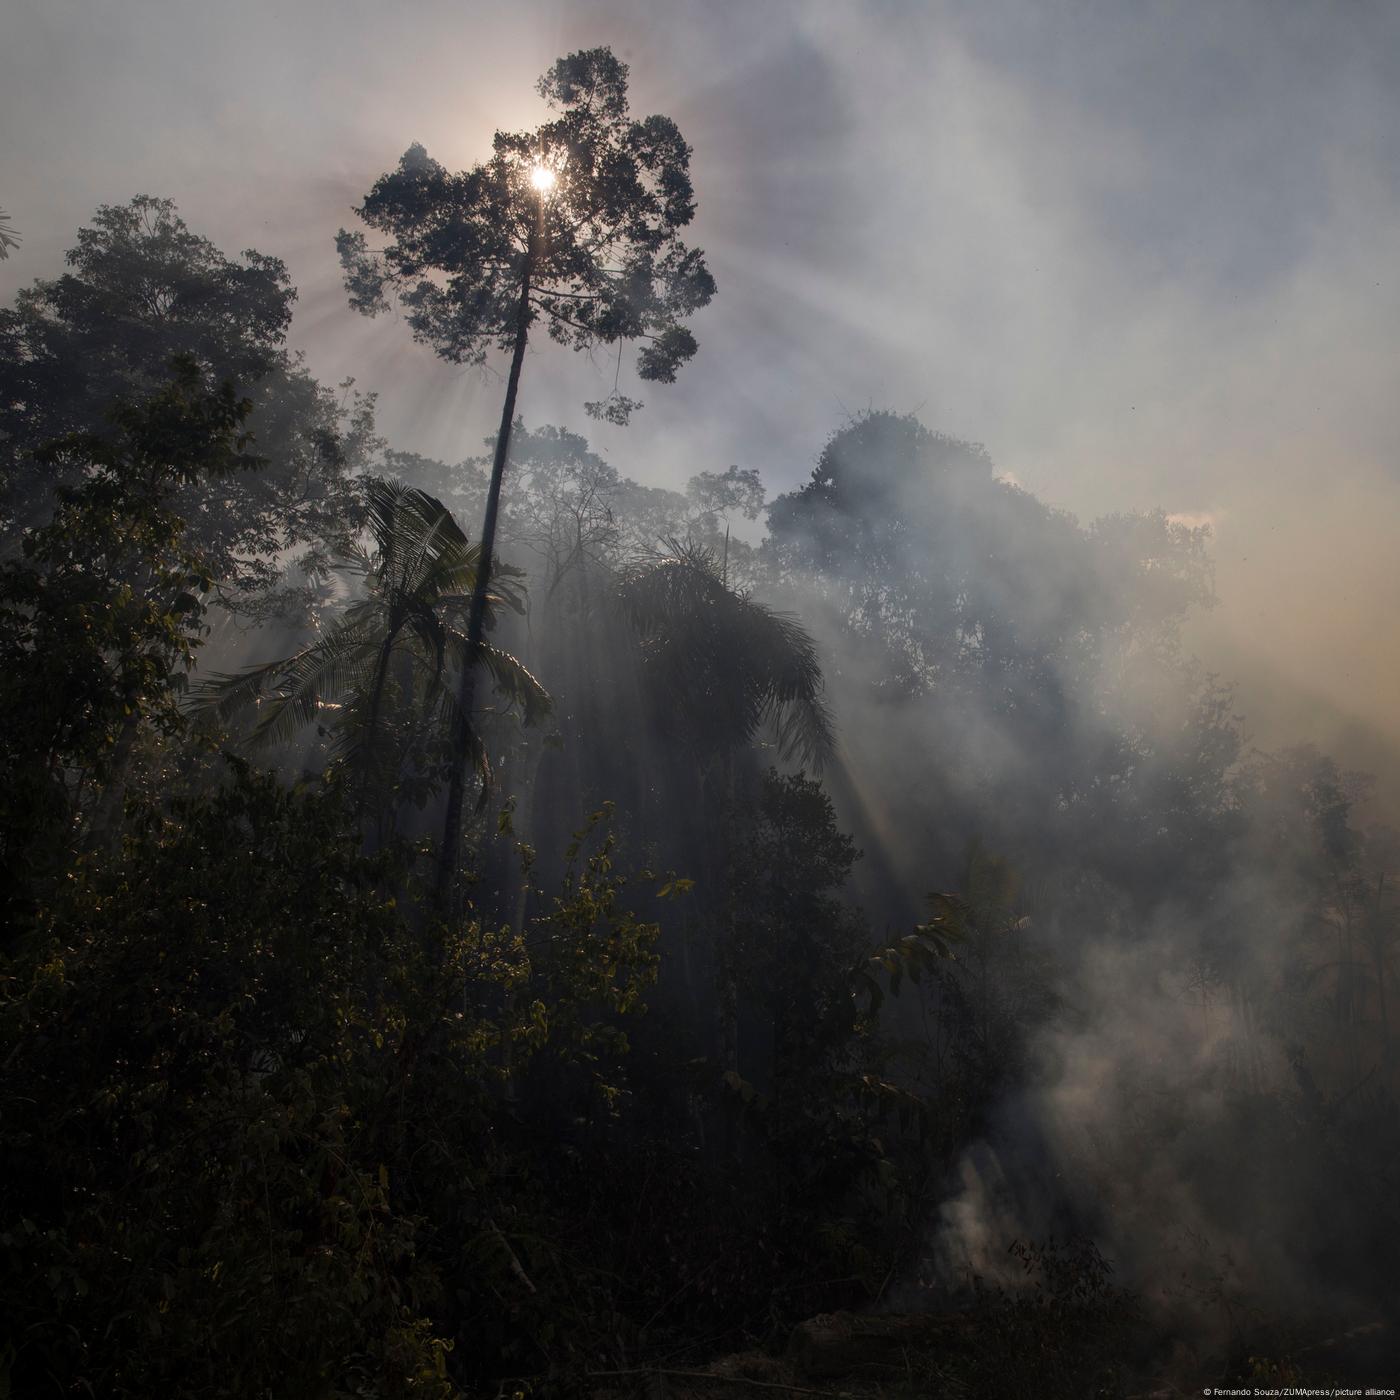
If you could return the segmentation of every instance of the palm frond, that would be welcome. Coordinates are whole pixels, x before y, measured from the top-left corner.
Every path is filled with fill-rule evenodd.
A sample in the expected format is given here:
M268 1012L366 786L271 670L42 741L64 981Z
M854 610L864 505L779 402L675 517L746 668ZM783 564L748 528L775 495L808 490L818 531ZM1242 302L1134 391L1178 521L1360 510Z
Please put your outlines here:
M512 655L488 644L483 644L478 661L490 674L498 692L505 697L510 705L520 709L522 724L531 725L539 723L552 711L553 701L548 691L534 675Z
M430 684L435 685L439 682L446 665L446 658L449 630L433 609L425 603L414 599L408 609L404 626L421 644L431 664L432 678Z
M329 634L307 650L290 659L253 732L252 741L257 745L286 742L302 727L314 721L327 704L343 705L345 696L367 688L372 681L381 645L377 640L348 629Z
M427 493L390 479L365 478L364 489L371 550L356 549L343 554L341 566L364 577L366 595L346 604L336 624L298 653L236 674L211 677L198 688L194 705L225 721L250 710L258 716L250 741L260 745L284 741L329 710L334 712L332 756L361 774L363 786L392 791L407 750L392 735L403 732L381 722L380 705L386 693L416 707L419 718L411 731L420 736L455 723L458 703L445 676L465 661L466 638L450 619L467 615L481 557L480 543L470 543L445 506ZM477 658L508 708L517 709L526 724L538 723L553 704L545 688L515 657L497 648L483 645ZM487 607L526 611L522 570L497 563ZM469 724L469 758L481 779L483 802L491 780L489 759L477 728ZM392 663L400 679L388 683Z
M16 249L20 246L21 238L18 232L9 221L9 217L4 210L0 208L0 260L8 259L10 249Z
M282 658L271 662L257 665L237 673L212 673L192 687L190 708L199 720L216 720L222 723L228 723L247 710L255 706L275 687L277 679L288 664L288 658Z
M681 716L698 743L725 746L749 742L764 722L772 722L780 754L818 769L834 749L834 723L822 697L824 684L814 640L797 617L775 611L724 584L715 557L703 548L672 543L672 552L633 570L622 579L619 599L640 643L644 666L671 713Z
M530 725L538 723L552 711L553 700L548 691L520 661L508 652L483 643L476 660L490 675L498 694L504 697L509 707L519 707L523 724ZM448 641L453 667L459 671L466 657L467 641L465 634L454 628L449 630Z
M470 723L466 727L468 759L479 780L480 788L475 806L476 811L481 811L489 798L493 781L493 773L487 749L476 726ZM451 686L441 686L438 693L437 706L438 722L450 732L455 732L461 712L457 697Z
M824 683L814 641L798 619L789 614L774 612L749 599L745 605L755 617L767 672L760 687L763 709L772 722L779 751L784 758L795 758L818 772L835 749L834 721L823 697Z
M311 722L326 703L337 703L346 691L365 678L376 656L377 644L366 626L343 622L297 655L252 667L238 674L214 674L193 689L193 709L225 723L252 709L259 711L259 720L250 737L255 746L285 741L305 724Z
M819 775L835 748L834 721L829 709L821 698L804 696L772 707L769 712L775 740L780 756L788 760L795 759Z
M369 514L381 558L382 580L388 592L421 595L436 566L445 558L461 558L469 548L466 537L449 510L440 501L421 490L393 480L376 479L368 490Z

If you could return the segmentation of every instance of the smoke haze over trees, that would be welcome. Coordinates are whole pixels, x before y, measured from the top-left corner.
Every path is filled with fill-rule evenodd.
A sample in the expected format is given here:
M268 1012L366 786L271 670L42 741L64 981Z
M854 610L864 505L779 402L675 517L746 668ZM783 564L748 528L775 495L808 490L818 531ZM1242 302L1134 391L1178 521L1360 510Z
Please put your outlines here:
M1091 55L1138 63L1149 39L1236 144L1195 157L1201 119L1096 72L1074 96L1069 39L1025 8L890 19L908 41L942 38L924 77L868 6L806 10L793 39L737 11L715 21L752 51L701 79L660 61L693 23L637 22L633 52L565 24L483 17L476 43L523 80L442 106L382 79L339 144L263 71L266 166L222 170L252 212L133 153L60 234L41 173L1 192L25 238L7 251L0 325L0 1297L0 1394L739 1395L754 1384L815 1393L1112 1396L1246 1384L1395 1384L1400 1223L1400 783L1393 719L1395 569L1378 516L1395 501L1393 424L1362 370L1313 409L1335 433L1335 491L1302 464L1328 435L1300 416L1288 346L1371 325L1326 242L1365 252L1361 213L1400 226L1400 191L1314 134L1298 177L1332 192L1316 229L1273 183L1281 153L1244 110L1285 91L1311 43L1324 92L1389 112L1385 60L1362 52L1392 21L1360 6L1342 36L1197 11L1102 14ZM1208 212L1190 257L1148 225L1255 164L1236 202ZM153 7L134 27L191 46L218 25ZM274 152L291 141L335 157L315 178ZM1267 385L1241 362L1271 342L1278 357ZM348 315L399 298L383 334ZM355 209L388 246L336 229ZM1109 309L1139 274L1135 322ZM34 10L19 21L30 36L63 32ZM1283 107L1298 142L1312 99ZM419 37L457 33L432 6ZM1233 66L1257 38L1262 77ZM1094 185L1069 138L1099 158ZM869 136L890 115L893 155ZM1222 350L1186 353L1213 326ZM307 42L293 16L280 55Z

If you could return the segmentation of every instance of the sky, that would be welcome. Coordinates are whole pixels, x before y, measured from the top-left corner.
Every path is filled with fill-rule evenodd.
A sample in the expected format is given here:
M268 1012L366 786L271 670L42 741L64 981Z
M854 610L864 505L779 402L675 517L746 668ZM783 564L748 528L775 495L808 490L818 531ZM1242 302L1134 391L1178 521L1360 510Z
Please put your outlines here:
M760 469L772 493L800 484L829 434L866 407L915 412L931 427L985 444L1002 474L1086 521L1104 512L1158 507L1213 529L1220 606L1196 623L1189 639L1209 667L1236 681L1252 737L1265 746L1308 738L1400 784L1400 559L1400 5L1373 3L978 0L957 4L856 0L523 0L507 3L334 0L8 0L0 30L0 200L25 242L0 268L0 298L61 268L63 253L97 205L145 193L174 198L188 224L228 252L250 247L284 258L301 293L290 339L319 378L375 391L391 445L453 460L477 452L500 412L501 374L442 365L394 316L368 321L347 309L332 242L362 196L414 140L449 167L484 158L494 129L530 128L545 116L533 83L560 54L606 43L631 64L633 111L673 116L692 147L698 210L689 241L704 248L720 293L692 324L702 348L674 386L631 386L647 405L626 431L590 423L580 405L610 390L617 363L542 347L528 359L519 408L532 427L549 421L581 431L625 474L661 485L734 463Z

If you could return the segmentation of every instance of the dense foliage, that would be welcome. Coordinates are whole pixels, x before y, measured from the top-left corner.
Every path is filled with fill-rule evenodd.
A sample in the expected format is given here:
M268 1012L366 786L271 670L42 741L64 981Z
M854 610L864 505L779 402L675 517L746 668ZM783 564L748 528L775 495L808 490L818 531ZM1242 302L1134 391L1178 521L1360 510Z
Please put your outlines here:
M840 426L807 481L773 502L751 469L699 471L681 490L631 481L568 428L513 426L508 473L503 438L483 458L449 465L392 449L375 438L368 402L346 409L284 347L294 294L280 261L251 251L232 260L187 228L167 201L102 208L69 255L70 270L0 312L0 1396L601 1396L744 1385L994 1397L1113 1395L1164 1374L1189 1389L1245 1376L1282 1380L1331 1375L1316 1343L1399 1305L1390 1250L1399 1227L1396 1003L1400 840L1366 815L1366 780L1311 749L1250 749L1228 686L1191 659L1183 624L1214 599L1207 536L1154 510L1083 524L1000 478L983 449L933 433L912 417L870 411ZM379 261L353 236L340 240L354 293L368 308L387 277L408 302L415 331L458 359L513 341L523 266L531 310L573 345L651 336L642 374L665 381L694 348L679 323L713 286L674 234L690 220L689 152L671 124L625 117L625 68L603 49L561 60L544 80L558 117L452 177L413 149L363 209L397 243ZM853 1375L778 1356L796 1323L858 1312L870 1331L903 1339ZM520 218L522 160L549 161L561 183L547 254ZM433 898L454 781L470 782L459 900ZM632 249L621 271L579 229L610 230ZM477 530L496 482L495 560ZM878 1332L882 1313L914 1314L923 1330ZM491 641L470 636L476 597Z
M395 294L416 337L453 362L480 364L493 344L509 353L518 343L520 325L540 317L553 340L580 350L641 339L637 367L640 378L669 383L698 347L683 319L712 300L716 287L700 252L687 248L678 235L695 213L687 143L667 116L631 117L628 111L628 68L607 49L593 49L562 58L539 80L538 91L558 115L533 132L496 132L489 162L452 175L415 143L394 171L380 178L358 211L370 228L389 237L388 247L374 251L363 233L340 231L337 242L352 306L370 315L384 311ZM590 411L623 423L637 403L617 393Z
M113 402L159 389L173 354L191 357L216 383L231 382L238 396L257 390L251 421L266 469L221 481L217 490L192 480L178 502L193 545L209 556L224 601L257 614L297 599L277 595L286 585L288 551L296 551L314 573L328 549L346 541L358 518L351 474L367 465L375 450L371 400L348 398L319 385L284 347L296 295L282 261L250 250L237 262L188 229L170 201L140 195L125 205L100 207L67 256L69 270L55 280L37 282L0 313L0 523L10 532L44 523L57 487L77 481L73 463L38 450L60 436L102 430Z

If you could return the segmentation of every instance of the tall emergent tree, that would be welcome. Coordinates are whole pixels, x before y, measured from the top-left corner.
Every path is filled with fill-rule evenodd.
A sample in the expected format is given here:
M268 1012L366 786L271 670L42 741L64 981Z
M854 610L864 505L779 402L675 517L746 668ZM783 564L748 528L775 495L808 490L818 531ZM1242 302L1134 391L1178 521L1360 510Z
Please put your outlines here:
M627 66L604 47L562 57L541 79L537 89L558 115L532 132L496 134L488 162L452 175L415 143L395 171L381 177L357 212L371 228L389 236L389 246L372 251L363 233L340 230L337 242L352 306L370 316L388 309L392 290L417 338L452 363L481 364L493 348L512 355L482 530L482 555L468 620L468 657L461 674L458 724L436 890L439 908L448 909L458 867L475 657L482 640L498 508L525 348L532 325L541 318L553 340L580 350L639 339L638 373L644 379L669 383L698 347L683 318L708 303L716 288L700 251L687 248L677 235L695 214L687 145L673 120L657 115L635 120L627 114ZM590 413L621 424L638 404L617 392L587 408Z

